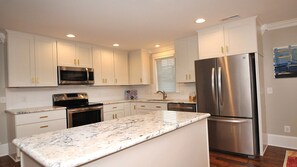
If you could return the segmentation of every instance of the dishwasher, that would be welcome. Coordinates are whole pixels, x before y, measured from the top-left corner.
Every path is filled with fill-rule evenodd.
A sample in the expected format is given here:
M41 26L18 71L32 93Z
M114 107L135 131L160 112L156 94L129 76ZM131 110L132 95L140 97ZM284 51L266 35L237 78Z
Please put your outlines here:
M167 106L168 110L177 111L192 112L197 112L196 105L195 103L186 103L170 102L172 103L168 103Z

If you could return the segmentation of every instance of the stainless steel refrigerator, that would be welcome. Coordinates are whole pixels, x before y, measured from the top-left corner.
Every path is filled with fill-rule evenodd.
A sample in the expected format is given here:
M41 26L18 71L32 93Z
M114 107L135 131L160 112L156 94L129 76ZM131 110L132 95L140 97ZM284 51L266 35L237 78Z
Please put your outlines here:
M220 150L230 152L254 156L259 154L259 148L257 112L257 100L255 66L255 57L253 53L245 54L200 60L195 61L196 92L198 96L197 101L198 112L203 112L210 113L211 115L208 120L209 142L210 149Z

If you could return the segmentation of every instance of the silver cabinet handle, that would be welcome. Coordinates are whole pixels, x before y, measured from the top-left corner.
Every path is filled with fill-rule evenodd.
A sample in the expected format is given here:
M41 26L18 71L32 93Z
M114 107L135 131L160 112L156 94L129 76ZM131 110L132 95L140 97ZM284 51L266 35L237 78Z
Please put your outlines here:
M222 72L221 67L218 67L218 86L219 98L220 104L222 107L223 103L222 90Z

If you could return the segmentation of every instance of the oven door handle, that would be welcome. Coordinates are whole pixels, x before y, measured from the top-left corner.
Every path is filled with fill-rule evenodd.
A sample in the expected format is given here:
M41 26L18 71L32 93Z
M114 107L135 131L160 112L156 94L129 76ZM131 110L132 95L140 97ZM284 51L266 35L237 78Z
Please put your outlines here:
M91 107L87 107L79 108L67 109L68 113L75 113L86 112L91 111L102 110L103 108L103 106L99 106L93 107L95 106Z

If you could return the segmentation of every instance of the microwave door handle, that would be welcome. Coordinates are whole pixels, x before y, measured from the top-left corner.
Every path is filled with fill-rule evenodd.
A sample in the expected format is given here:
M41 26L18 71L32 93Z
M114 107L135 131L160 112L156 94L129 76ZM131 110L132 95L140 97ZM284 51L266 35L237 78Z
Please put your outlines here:
M87 83L89 83L89 70L90 69L86 68L87 78Z

